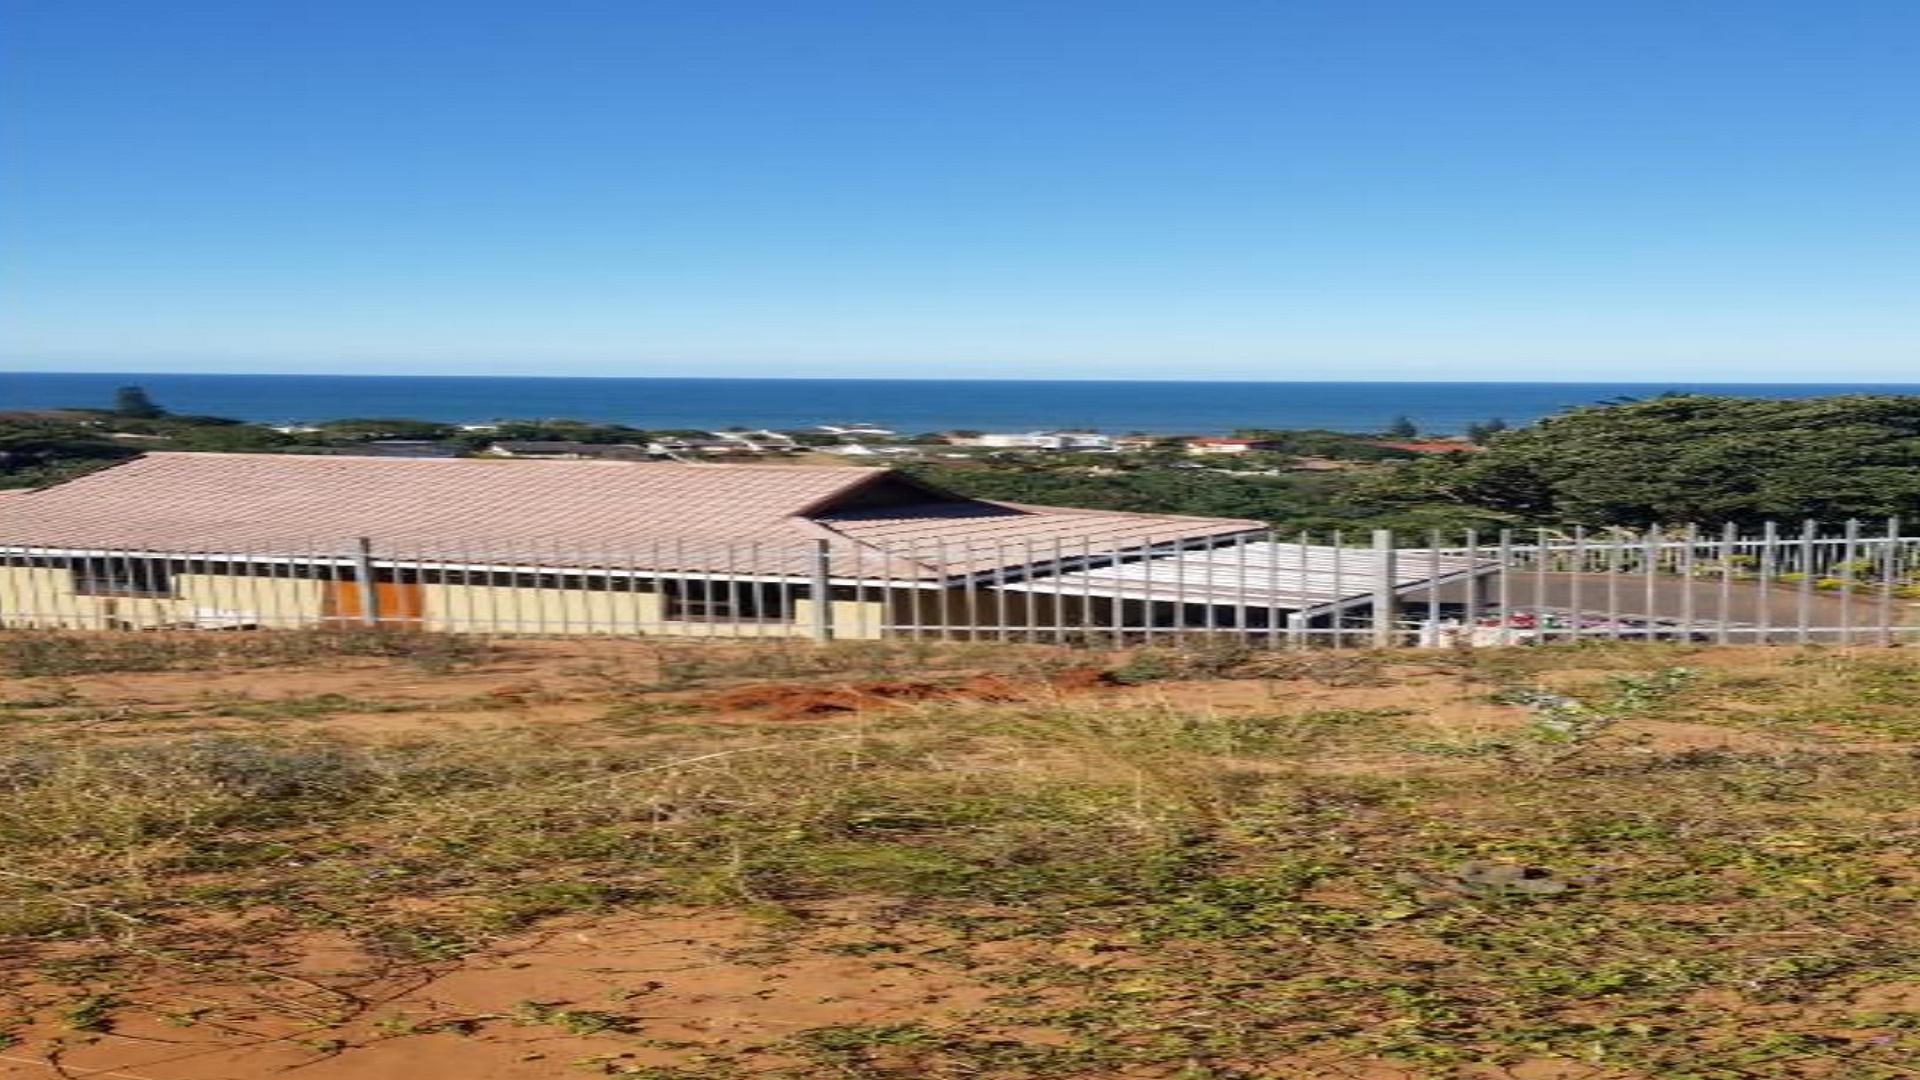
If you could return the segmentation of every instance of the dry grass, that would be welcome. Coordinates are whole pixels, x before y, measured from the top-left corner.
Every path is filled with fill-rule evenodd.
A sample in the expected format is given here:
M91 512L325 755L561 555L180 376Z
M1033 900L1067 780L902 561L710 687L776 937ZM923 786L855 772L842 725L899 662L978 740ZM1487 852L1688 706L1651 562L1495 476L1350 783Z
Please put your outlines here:
M1612 647L1431 657L1139 654L1110 660L1137 688L1005 702L934 701L817 723L775 725L688 708L678 691L760 675L831 680L937 669L1048 672L1084 654L875 646L821 651L783 646L699 653L675 646L566 662L571 689L529 709L589 702L594 720L366 738L335 728L287 730L285 716L205 712L238 729L181 734L178 706L150 736L76 737L62 719L91 699L76 666L10 691L11 743L0 766L0 924L25 1002L15 1053L101 1038L130 1013L188 1006L126 985L185 985L213 969L281 970L314 935L337 935L388 971L451 966L551 924L587 927L635 913L743 912L758 920L770 970L828 954L906 979L955 970L984 987L965 1009L787 1028L758 1042L684 1045L649 1034L663 1003L545 1002L456 1024L382 1017L381 1040L432 1036L483 1047L509 1029L557 1030L611 1049L578 1065L590 1072L669 1078L796 1077L1212 1078L1490 1076L1700 1079L1911 1076L1920 1018L1906 992L1920 976L1918 767L1905 740L1920 722L1920 677L1898 654ZM301 1038L350 1060L359 1009L301 1018ZM1672 743L1671 731L1724 724L1723 744ZM286 645L223 646L222 660L250 665ZM1508 886L1487 867L1523 867L1552 888ZM460 665L513 662L511 648Z

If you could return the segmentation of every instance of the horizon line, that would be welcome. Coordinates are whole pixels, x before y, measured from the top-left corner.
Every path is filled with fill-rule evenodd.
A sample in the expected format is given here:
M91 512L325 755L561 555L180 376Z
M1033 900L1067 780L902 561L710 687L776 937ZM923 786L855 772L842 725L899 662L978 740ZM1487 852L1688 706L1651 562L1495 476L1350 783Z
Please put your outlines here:
M94 371L16 370L6 374L32 376L107 376L134 379L157 376L180 376L228 378L449 379L528 379L593 381L898 382L1223 384L1406 385L1728 386L1920 386L1920 381L1838 380L1767 380L1745 381L1694 380L1490 379L1390 379L1104 378L1092 377L1002 378L975 376L793 376L589 375L453 373L234 372L228 371Z

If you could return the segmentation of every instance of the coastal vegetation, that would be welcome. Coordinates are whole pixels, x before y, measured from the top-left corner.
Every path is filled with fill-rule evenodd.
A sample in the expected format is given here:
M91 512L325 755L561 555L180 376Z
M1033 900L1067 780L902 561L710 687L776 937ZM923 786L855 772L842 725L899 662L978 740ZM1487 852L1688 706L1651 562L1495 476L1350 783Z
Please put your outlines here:
M1259 443L1252 452L1196 458L1179 439L1146 441L1121 452L1089 453L953 447L954 453L872 458L808 456L847 440L818 431L793 432L771 460L895 463L936 485L969 496L1075 507L1254 518L1287 532L1388 527L1410 532L1566 526L1613 527L1914 516L1920 513L1920 396L1858 395L1778 400L1685 394L1575 408L1523 426L1492 419L1475 424L1462 442L1397 445L1418 426L1400 417L1387 432L1363 433L1247 427L1232 434ZM151 449L275 453L355 453L396 440L430 444L446 453L475 453L502 439L643 445L660 440L713 438L711 433L567 420L502 420L486 425L457 425L399 417L348 418L277 428L225 418L172 414L137 387L126 387L111 408L0 413L0 487L31 487L59 481ZM907 449L944 446L946 436L931 433L893 438Z
M1390 504L1471 506L1530 522L1639 526L1663 522L1750 523L1768 520L1911 517L1920 511L1920 396L1856 395L1779 400L1699 395L1674 395L1573 409L1488 438L1483 453L1429 457L1368 478L1362 488Z

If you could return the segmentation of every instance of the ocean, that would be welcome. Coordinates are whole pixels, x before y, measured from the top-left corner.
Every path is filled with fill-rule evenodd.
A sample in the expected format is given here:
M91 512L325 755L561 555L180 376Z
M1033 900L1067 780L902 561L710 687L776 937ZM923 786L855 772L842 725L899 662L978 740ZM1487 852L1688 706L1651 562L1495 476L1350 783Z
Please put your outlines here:
M961 428L1008 432L1048 428L1089 428L1113 433L1219 434L1241 426L1376 431L1403 414L1430 432L1458 432L1470 423L1496 417L1520 423L1575 405L1679 390L1779 398L1848 393L1920 393L1920 384L1805 384L1422 382L1247 382L498 377L56 373L0 373L0 409L109 406L114 388L137 383L168 410L278 423L349 417L409 417L446 422L480 423L503 418L568 418L653 428L796 427L825 423L872 422L907 434Z

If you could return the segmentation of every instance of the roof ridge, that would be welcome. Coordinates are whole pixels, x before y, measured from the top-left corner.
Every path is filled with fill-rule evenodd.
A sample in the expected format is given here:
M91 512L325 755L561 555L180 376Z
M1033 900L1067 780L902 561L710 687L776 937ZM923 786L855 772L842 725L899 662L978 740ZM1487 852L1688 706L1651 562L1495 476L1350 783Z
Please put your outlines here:
M151 450L117 464L153 458L222 458L264 460L273 462L312 461L371 463L382 466L439 465L488 465L523 468L549 466L599 466L625 468L650 467L666 469L786 472L797 475L833 473L884 474L898 472L894 469L852 465L782 465L758 463L655 461L640 462L580 460L552 461L491 458L402 458L350 455L285 453L269 454L237 451ZM504 440L538 442L551 440Z

